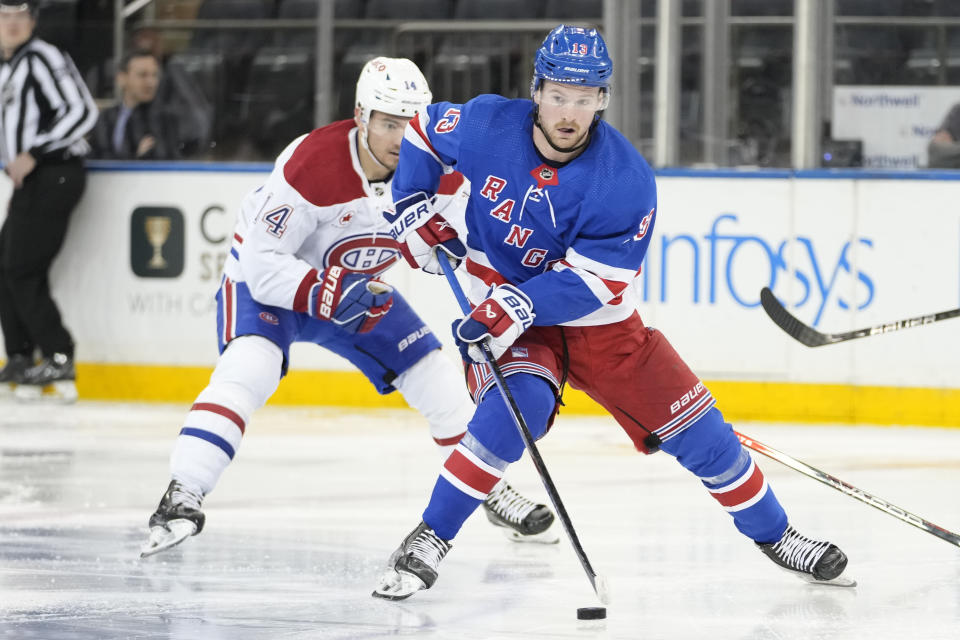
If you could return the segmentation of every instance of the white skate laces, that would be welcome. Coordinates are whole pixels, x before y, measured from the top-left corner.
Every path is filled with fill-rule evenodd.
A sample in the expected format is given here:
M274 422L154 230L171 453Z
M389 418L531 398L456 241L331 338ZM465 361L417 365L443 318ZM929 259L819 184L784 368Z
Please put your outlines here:
M203 497L202 493L198 493L188 489L179 483L175 483L172 489L170 499L172 505L177 507L181 505L190 509L199 510L201 509Z
M501 518L514 525L520 525L524 520L538 505L515 491L502 479L485 498L485 504Z
M488 520L497 527L502 527L507 538L515 542L526 542L544 544L554 544L559 542L559 535L552 526L555 519L553 513L544 505L533 502L517 492L505 480L500 480L486 497L483 504Z
M784 534L778 542L773 545L773 551L791 568L801 571L812 573L817 563L829 547L830 542L812 540L798 533L792 526L788 525Z
M847 557L837 546L829 542L811 539L800 534L789 524L781 537L776 543L757 543L758 548L781 568L810 583L850 587L856 585L856 581L841 575L847 564Z
M409 545L407 549L407 554L411 555L425 564L435 572L438 570L439 564L451 547L449 543L441 539L430 529L426 529L419 534Z
M449 542L442 539L422 521L403 541L400 546L391 556L386 569L380 577L372 596L396 601L407 598L417 591L430 588L436 582L440 562L453 545Z

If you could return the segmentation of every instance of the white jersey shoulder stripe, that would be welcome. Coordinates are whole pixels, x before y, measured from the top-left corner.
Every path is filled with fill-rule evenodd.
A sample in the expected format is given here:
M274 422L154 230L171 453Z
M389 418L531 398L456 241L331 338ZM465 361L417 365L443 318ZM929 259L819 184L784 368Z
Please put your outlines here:
M577 252L572 246L566 251L565 261L573 267L586 270L606 280L612 280L620 282L629 283L633 281L637 274L636 270L617 267L594 260Z
M411 119L404 132L404 139L414 145L416 148L432 157L443 169L445 173L449 173L453 171L452 167L444 163L435 152L425 133L429 125L429 116L425 109Z
M579 277L601 303L606 304L619 295L611 290L603 280L595 274L581 268L572 268L562 263L557 263L553 268L554 271L570 271Z

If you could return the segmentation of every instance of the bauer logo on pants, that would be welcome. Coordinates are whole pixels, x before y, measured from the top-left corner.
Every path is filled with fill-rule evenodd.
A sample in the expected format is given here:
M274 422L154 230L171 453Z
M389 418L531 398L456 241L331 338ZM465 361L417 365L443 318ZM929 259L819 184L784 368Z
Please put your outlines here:
M130 257L132 270L137 276L149 278L176 278L184 271L184 217L180 209L173 207L138 207L132 212L130 231Z

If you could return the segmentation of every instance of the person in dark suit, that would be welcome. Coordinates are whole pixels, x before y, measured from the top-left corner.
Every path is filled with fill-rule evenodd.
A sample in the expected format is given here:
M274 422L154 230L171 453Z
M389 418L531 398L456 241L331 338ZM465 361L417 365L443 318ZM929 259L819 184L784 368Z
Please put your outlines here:
M184 146L179 139L179 128L175 112L157 100L157 92L160 82L160 62L152 52L145 50L136 50L123 57L117 72L116 81L122 96L118 104L103 111L91 138L92 157L104 159L147 160L171 160L183 157Z

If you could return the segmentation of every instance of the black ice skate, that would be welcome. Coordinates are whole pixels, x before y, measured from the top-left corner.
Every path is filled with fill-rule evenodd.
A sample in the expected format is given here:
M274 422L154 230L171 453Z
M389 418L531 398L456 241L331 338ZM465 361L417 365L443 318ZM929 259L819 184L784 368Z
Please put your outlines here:
M189 537L202 531L205 521L205 517L201 510L203 494L189 490L176 480L171 481L156 510L149 519L150 534L148 540L141 547L141 558L149 556L173 547Z
M838 586L855 586L857 582L841 575L847 564L847 557L838 547L829 542L814 540L801 535L789 524L780 540L774 543L756 543L760 550L779 566L806 581L817 584L826 584Z
M380 578L379 584L372 594L375 597L396 600L408 598L415 592L432 587L437 578L439 564L453 545L449 541L441 539L422 521L404 540L388 561L388 566Z
M61 353L56 353L51 356L45 357L37 364L27 369L23 374L22 379L16 387L15 394L18 400L30 401L50 399L66 403L74 402L77 398L77 392L75 382L76 377L73 357Z
M26 355L20 354L14 354L8 357L7 363L0 372L0 396L14 393L17 386L23 382L25 372L32 366L32 359Z
M519 542L533 542L543 544L554 544L559 542L559 535L552 526L555 518L549 508L542 504L537 504L518 493L502 479L487 496L483 504L488 520L495 525L505 528L505 533L509 539Z

